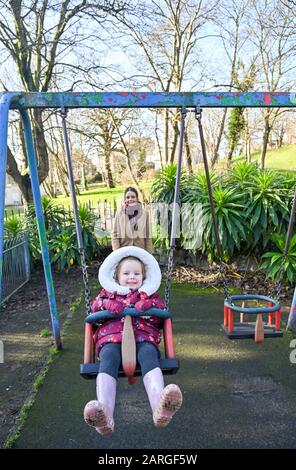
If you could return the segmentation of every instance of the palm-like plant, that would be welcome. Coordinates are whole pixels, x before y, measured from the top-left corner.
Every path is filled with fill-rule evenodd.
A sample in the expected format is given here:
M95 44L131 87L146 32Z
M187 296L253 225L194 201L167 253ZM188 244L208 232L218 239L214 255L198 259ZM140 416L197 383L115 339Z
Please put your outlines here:
M270 237L277 247L279 251L268 252L263 255L261 259L261 263L260 268L266 270L266 275L274 281L278 281L281 273L280 269L283 261L285 244L285 236L278 234L273 233ZM283 267L283 280L287 281L291 284L295 284L296 278L296 233L291 239L289 245L288 253Z
M4 226L4 233L6 238L12 238L16 237L23 232L23 224L22 220L18 217L11 216L5 221Z
M80 221L81 226L83 243L86 259L91 259L99 250L99 246L96 238L94 234L94 229L96 217L92 209L86 205L78 205L78 213ZM72 229L73 234L75 234L75 222L72 217L72 223L68 227Z
M271 171L261 171L251 178L248 191L250 197L245 216L250 220L250 233L252 240L250 238L250 245L254 246L261 242L264 248L269 240L269 232L273 231L275 227L281 232L284 222L287 222L289 218L288 201L284 196L285 191L283 191L281 178L275 173Z
M198 172L197 174L189 178L186 191L184 194L182 201L188 203L192 204L201 203L208 198L208 188L206 176L204 172ZM216 188L220 180L219 176L212 170L210 173L210 180L212 188Z
M56 263L59 270L68 269L77 261L79 261L79 255L77 246L75 238L75 234L72 229L66 228L60 234L56 235L54 239L49 242L50 251L51 255L51 262Z
M223 253L223 257L226 261L233 255L235 248L239 249L242 242L246 240L245 224L243 211L244 206L241 202L243 198L243 194L232 188L223 188L221 184L213 190L213 196L220 240ZM203 252L207 251L211 260L215 257L216 245L212 216L210 209L210 204L208 200L203 202L203 207L204 229L202 246Z
M256 163L248 163L245 161L237 163L233 166L229 172L227 181L230 185L244 189L248 187L251 179L258 174L259 171Z
M177 171L177 164L170 164L160 170L153 183L151 189L152 198L152 202L161 202L169 204L173 202L174 196L175 186ZM187 181L187 177L184 169L181 169L180 188L180 195L181 201L185 190Z

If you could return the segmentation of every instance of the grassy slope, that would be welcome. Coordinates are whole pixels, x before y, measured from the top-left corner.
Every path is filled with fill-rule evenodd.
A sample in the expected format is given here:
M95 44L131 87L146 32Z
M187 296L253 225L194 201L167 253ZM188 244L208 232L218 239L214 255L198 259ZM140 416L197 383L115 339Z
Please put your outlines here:
M94 188L80 194L80 196L77 195L78 202L82 204L91 202L92 206L96 206L99 199L102 203L105 199L106 200L111 203L114 199L120 202L123 197L123 193L127 185L119 186L113 189L106 188ZM56 204L66 206L64 207L71 206L71 197L58 196L55 200ZM145 192L147 196L150 194L150 190L152 181L141 182L141 187Z
M288 145L278 149L271 149L267 151L266 160L266 168L271 169L283 171L296 172L296 145ZM260 150L253 153L251 158L253 162L260 160ZM238 158L233 161L242 161L243 159L242 157Z

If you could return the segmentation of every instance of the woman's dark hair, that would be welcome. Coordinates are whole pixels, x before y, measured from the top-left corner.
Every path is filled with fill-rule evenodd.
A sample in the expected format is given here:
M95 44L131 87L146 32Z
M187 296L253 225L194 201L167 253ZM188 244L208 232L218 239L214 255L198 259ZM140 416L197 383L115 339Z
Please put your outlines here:
M137 197L137 199L139 199L138 192L135 188L131 187L127 187L124 192L124 196L130 191L135 193Z

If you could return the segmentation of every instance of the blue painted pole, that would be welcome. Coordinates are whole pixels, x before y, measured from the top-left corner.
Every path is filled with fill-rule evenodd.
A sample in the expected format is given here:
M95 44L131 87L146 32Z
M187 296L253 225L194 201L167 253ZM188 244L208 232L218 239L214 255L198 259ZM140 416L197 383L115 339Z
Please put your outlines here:
M295 288L291 306L289 316L288 318L287 329L293 330L291 331L296 332L296 286Z
M10 103L12 98L12 94L3 94L0 98L0 302L1 304L2 292L2 281L3 259L4 235L4 224L5 202L6 172L7 156L7 147L8 125L8 116Z
M44 220L38 174L37 169L35 152L30 121L28 111L22 108L20 108L21 115L23 124L26 148L29 165L33 196L36 213L38 230L40 242L45 279L49 304L52 326L56 345L58 349L62 349L62 345L60 335L60 331L58 315L56 304L55 294L52 275L50 259L46 234L45 224Z
M66 108L174 108L191 107L212 108L245 107L256 108L267 107L271 108L278 107L296 107L296 93L292 92L179 92L151 92L139 91L137 92L57 92L23 93L22 97L23 101L23 106L27 108L61 108L62 106ZM10 107L14 109L19 108L19 99L14 99Z

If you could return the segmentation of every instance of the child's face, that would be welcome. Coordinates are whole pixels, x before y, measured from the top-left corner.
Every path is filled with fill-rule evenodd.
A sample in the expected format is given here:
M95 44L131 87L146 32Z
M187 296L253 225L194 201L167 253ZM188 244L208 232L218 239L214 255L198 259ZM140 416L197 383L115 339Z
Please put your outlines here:
M133 290L137 290L142 286L143 282L143 278L142 267L139 261L133 260L124 260L121 265L118 276L118 281L121 286L126 286Z
M129 205L134 205L138 203L138 201L136 193L132 191L128 191L125 195L125 203Z

